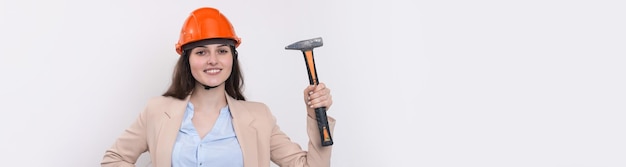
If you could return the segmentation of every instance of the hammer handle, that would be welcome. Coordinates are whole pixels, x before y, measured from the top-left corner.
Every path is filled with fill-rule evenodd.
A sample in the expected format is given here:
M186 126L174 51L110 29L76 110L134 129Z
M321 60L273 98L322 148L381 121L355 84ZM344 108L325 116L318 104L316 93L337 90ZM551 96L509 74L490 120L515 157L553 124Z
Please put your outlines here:
M329 146L333 144L333 141L331 136L330 129L327 118L326 113L326 108L324 107L320 107L315 109L316 121L317 119L318 126L320 133L322 143L322 146Z
M327 117L326 112L326 107L315 108L316 121L317 121L322 146L329 146L333 144L333 141L331 135ZM319 83L315 66L315 62L313 56L313 51L311 50L302 51L304 55L309 77L310 85L318 85Z

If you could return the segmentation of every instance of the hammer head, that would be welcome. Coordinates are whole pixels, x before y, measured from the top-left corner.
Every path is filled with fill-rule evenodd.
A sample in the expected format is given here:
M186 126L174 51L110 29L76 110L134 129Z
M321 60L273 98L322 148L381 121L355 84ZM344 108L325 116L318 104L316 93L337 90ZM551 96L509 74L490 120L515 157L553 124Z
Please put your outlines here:
M314 48L318 47L323 46L323 42L321 37L316 38L310 39L309 39L296 42L292 44L285 47L286 50L300 50L302 51L311 50Z

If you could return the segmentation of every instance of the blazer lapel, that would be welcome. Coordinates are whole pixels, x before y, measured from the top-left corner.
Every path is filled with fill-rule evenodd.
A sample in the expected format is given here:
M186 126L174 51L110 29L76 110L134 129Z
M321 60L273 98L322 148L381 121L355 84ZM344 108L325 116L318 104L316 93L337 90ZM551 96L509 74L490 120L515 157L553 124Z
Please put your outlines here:
M244 162L244 167L252 167L258 166L258 158L257 154L258 152L257 139L257 135L256 130L252 124L254 120L254 117L252 117L247 109L241 102L233 98L226 94L227 101L231 113L234 129L238 140L242 150Z
M164 111L162 116L164 117L160 130L158 134L156 152L156 159L158 167L162 167L171 166L171 159L173 147L181 125L186 107L191 96L187 96L185 100L173 100L169 106L164 107Z

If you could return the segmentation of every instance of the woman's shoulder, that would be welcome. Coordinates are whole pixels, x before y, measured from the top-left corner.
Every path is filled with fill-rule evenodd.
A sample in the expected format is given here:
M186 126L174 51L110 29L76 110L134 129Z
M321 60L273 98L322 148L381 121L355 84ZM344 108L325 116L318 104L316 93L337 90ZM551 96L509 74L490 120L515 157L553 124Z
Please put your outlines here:
M236 103L234 107L233 104L230 104L231 109L239 110L244 109L243 111L253 115L260 116L264 116L271 115L271 113L268 106L264 103L256 101L250 101L236 100Z
M247 108L267 108L267 105L264 103L256 101L247 101L237 100L238 103L239 101L239 103Z
M177 112L184 112L184 108L187 106L186 99L181 100L173 97L165 96L154 96L149 99L145 105L143 112L142 110L142 115L148 119L161 118L161 115L165 113L166 114L170 116L174 113L174 115L181 114Z
M186 100L187 99L183 99L183 100L168 96L155 96L151 98L150 98L146 104L143 112L149 115L153 115L154 113L158 113L169 112L173 108L183 108L187 105Z
M154 106L158 107L161 106L170 105L174 103L181 103L185 101L184 99L179 99L169 96L156 96L149 99L147 105L149 107Z

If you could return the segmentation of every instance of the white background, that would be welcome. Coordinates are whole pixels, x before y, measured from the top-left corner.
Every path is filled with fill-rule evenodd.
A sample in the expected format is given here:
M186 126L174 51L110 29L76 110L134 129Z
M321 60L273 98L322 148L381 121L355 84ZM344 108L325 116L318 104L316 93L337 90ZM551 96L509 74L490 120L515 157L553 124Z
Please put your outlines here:
M626 167L626 16L625 3L617 0L571 1L545 0L507 1L427 1L399 0L379 1L337 0L291 1L287 0L249 1L112 0L108 1L61 0L2 0L0 4L0 90L2 94L0 104L0 160L3 166L98 166L104 152L136 117L149 98L162 94L169 84L173 66L178 57L174 49L183 21L193 9L203 6L216 6L231 20L243 42L239 49L246 84L245 94L249 100L265 102L271 108L283 130L306 149L305 116L302 91L308 83L304 61L300 52L283 50L285 46L299 40L323 36L324 46L315 50L319 79L331 88L334 102L328 114L338 119L334 135L332 166L349 166L500 167ZM144 167L147 161L145 155L137 164Z

